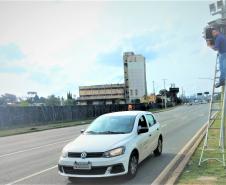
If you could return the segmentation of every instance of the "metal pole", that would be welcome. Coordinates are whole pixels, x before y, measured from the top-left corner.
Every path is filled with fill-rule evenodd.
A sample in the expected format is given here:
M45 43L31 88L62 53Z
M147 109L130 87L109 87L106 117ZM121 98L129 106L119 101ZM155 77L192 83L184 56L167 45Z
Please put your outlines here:
M226 94L225 89L226 91L225 86L222 87L222 92L224 92L223 97L222 113L222 117L221 121L223 126L223 131L222 135L223 139L223 144L226 149L226 144L225 146L226 142L225 138L226 132L225 128L226 126L226 116L225 118L226 112L226 101L225 103L226 99ZM225 81L226 83L226 80Z
M221 12L221 14L222 18L226 18L226 11L225 13L226 9L226 0L223 2L222 14Z
M155 96L155 86L154 81L152 81L153 85L153 93Z
M167 108L166 99L167 101L166 97L167 99L166 94L166 92L164 98L165 109ZM165 81L168 79L163 79L164 85L164 90L166 90L165 85Z

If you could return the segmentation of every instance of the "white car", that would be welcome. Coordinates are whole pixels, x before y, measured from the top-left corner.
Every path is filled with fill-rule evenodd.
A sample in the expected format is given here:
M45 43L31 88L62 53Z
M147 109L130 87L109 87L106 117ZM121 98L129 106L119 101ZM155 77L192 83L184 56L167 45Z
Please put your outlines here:
M162 154L162 147L163 137L161 132L160 125L156 120L153 114L149 112L139 111L125 111L123 112L118 112L105 114L96 118L86 130L83 130L81 135L73 141L69 143L64 147L58 163L58 168L59 174L69 177L68 179L72 181L74 177L105 177L123 175L127 175L128 178L132 178L136 175L138 164L146 158L153 152L156 157Z

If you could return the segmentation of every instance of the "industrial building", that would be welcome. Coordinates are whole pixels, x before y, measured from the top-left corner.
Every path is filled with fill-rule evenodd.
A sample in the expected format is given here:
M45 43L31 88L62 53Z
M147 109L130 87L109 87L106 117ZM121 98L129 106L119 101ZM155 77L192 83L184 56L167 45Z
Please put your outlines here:
M134 52L126 52L123 54L124 74L124 84L110 84L104 85L82 86L79 87L79 97L77 101L79 105L83 105L92 104L96 105L101 104L121 104L134 102L147 95L146 74L146 69L145 58L141 55L135 55Z
M125 103L125 99L124 84L108 84L106 85L102 85L84 86L80 86L79 89L79 93L80 97L78 99L79 104L82 105L92 104L96 105L103 104L123 104Z

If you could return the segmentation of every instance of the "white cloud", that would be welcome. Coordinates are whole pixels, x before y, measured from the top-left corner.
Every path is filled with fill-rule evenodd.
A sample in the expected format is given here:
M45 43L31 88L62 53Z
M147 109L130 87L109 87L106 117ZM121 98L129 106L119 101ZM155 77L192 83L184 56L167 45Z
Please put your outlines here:
M1 26L0 35L0 43L16 43L27 58L15 65L27 69L26 74L0 74L0 83L4 84L1 88L0 93L9 92L20 95L24 95L27 91L34 90L40 94L46 96L53 93L57 95L65 95L67 91L71 90L74 94L78 94L78 86L95 84L114 83L118 81L117 77L122 76L123 72L122 65L118 66L110 66L106 63L102 62L98 62L100 54L116 51L120 48L118 55L127 50L138 50L139 47L144 49L144 53L153 52L157 52L157 58L150 61L147 65L147 76L149 93L153 84L151 84L154 79L159 88L163 85L161 78L167 78L169 83L173 82L185 88L187 92L191 93L195 90L202 91L210 86L208 81L205 82L195 79L199 77L208 77L212 75L212 71L214 56L213 52L207 49L203 42L201 35L202 29L209 20L208 3L202 2L158 2L153 2L1 2L0 11L0 22ZM151 42L144 47L134 44L137 38L147 37L150 33ZM37 79L39 75L41 79Z

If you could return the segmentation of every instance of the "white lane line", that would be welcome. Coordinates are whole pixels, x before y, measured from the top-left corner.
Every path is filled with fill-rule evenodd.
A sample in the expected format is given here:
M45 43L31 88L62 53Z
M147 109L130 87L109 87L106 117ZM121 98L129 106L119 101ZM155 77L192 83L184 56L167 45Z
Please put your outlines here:
M41 174L51 170L57 167L59 165L56 165L54 166L41 171L35 173L28 176L22 178L14 181L7 184L5 185L12 185L25 180L30 178Z
M6 154L0 155L0 158L10 156L16 154L25 152L38 149L43 148L49 146L55 145L61 143L67 142L73 140L71 139L67 140L65 140L57 142L44 145L40 146L27 149L14 152Z
M163 128L167 126L168 125L162 125L161 128Z

